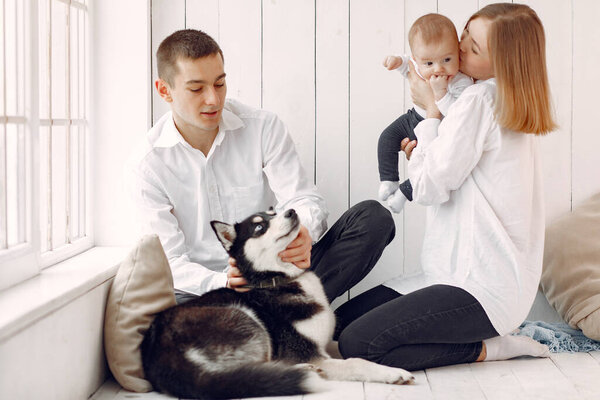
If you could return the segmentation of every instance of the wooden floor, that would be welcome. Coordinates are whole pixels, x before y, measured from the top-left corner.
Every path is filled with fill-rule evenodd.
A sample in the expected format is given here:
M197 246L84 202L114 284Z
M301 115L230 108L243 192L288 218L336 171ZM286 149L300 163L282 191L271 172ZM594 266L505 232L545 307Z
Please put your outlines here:
M565 400L574 399L600 400L600 351L590 353L565 353L553 354L550 359L524 358L505 361L476 363L431 369L414 373L417 384L402 386L356 382L336 382L332 390L312 395L260 398L274 400L390 400L396 399L409 400L416 399L420 400L435 399L451 400L464 399L473 400L484 399L488 400L549 399ZM154 392L141 394L129 392L122 389L113 380L109 380L90 398L94 400L127 400L132 399L153 400L174 398Z

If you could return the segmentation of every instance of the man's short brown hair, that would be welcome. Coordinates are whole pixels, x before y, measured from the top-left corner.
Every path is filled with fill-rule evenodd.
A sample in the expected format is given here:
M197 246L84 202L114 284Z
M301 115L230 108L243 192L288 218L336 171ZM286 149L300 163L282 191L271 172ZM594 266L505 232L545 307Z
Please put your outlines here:
M219 53L224 61L222 51L217 42L211 37L203 31L191 29L186 29L174 32L162 41L157 51L157 62L158 76L172 86L174 85L174 78L178 72L177 63L178 59L183 58L196 59Z

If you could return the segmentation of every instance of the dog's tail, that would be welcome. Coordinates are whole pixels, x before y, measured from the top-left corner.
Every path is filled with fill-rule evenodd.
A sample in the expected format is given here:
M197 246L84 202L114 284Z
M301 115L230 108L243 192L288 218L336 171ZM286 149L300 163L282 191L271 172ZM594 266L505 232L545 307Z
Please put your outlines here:
M199 399L223 399L270 396L284 396L304 394L326 390L328 385L317 373L303 367L274 362L250 363L241 365L233 369L205 372L194 378L192 382L182 382L169 389L175 389L176 394L170 390L166 390L179 397Z

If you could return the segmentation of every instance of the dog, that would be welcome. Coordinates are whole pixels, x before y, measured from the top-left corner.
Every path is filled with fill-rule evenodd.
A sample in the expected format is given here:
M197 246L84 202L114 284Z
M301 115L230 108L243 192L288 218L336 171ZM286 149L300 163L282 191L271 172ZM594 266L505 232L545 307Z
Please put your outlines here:
M271 209L266 212L257 213L234 225L211 220L211 226L228 254L235 259L239 270L248 282L249 291L242 292L227 288L216 289L188 302L173 307L158 314L145 334L141 347L143 365L145 376L156 390L181 398L216 399L295 395L327 390L327 380L365 381L398 384L413 383L414 377L403 369L384 366L358 358L344 360L331 358L326 351L326 346L332 341L335 319L319 279L312 271L300 269L291 263L283 262L278 255L297 236L300 226L298 215L292 208L278 215Z

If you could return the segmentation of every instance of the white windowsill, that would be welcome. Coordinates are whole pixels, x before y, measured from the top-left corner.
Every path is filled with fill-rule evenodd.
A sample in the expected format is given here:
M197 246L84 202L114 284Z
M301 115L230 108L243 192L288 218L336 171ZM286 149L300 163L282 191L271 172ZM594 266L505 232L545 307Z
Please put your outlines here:
M83 253L42 271L40 274L13 287L0 291L0 342L12 336L28 326L65 305L115 276L120 263L125 257L130 249L126 247L95 247Z

